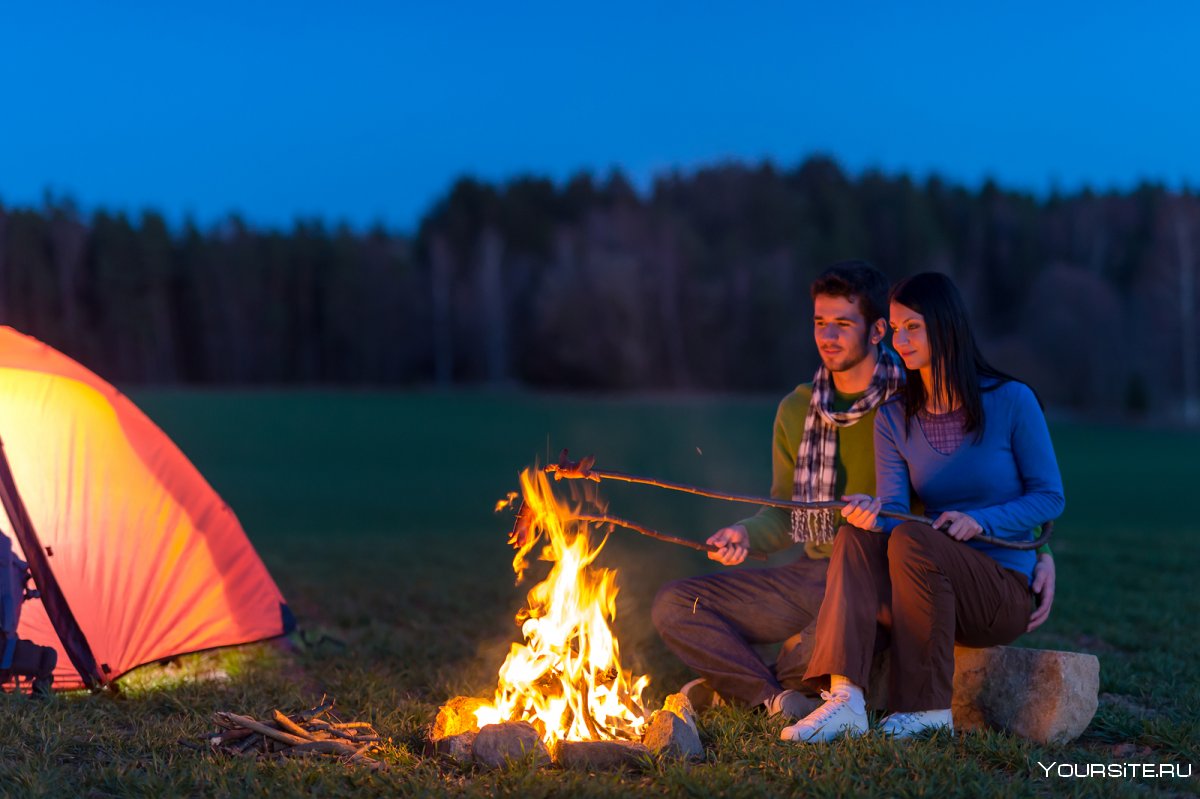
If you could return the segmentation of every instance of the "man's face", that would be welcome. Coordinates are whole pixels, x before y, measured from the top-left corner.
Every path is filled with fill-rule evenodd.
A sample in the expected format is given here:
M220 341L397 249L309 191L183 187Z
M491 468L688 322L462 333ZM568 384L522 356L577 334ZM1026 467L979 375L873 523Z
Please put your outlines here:
M820 357L825 366L832 372L847 371L860 363L869 355L871 330L859 307L856 297L847 297L818 294L814 301L814 336Z

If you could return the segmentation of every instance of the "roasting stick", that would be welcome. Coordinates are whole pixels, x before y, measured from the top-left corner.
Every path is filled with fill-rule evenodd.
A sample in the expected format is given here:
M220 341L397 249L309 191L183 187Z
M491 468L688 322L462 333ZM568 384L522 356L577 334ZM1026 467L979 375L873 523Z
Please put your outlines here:
M595 456L586 456L578 462L570 462L567 457L568 452L565 448L561 453L559 463L545 466L543 472L554 475L556 479L583 479L598 482L604 479L651 486L722 500L806 511L839 510L845 507L846 502L832 501L805 502L711 490L691 485L619 472L593 468ZM971 540L1007 549L1022 550L1037 549L1049 541L1053 532L1053 521L1042 524L1042 534L1033 541L1012 541L982 534L974 536ZM880 511L879 516L906 521L912 521L932 526L934 520L924 516L888 511Z
M713 552L720 551L720 547L674 536L656 531L622 518L606 514L601 516L583 515L573 515L572 518L591 523L604 524L609 524L630 529L643 535L662 541L686 547L700 551ZM763 561L769 560L767 554L754 550L748 550L746 558Z

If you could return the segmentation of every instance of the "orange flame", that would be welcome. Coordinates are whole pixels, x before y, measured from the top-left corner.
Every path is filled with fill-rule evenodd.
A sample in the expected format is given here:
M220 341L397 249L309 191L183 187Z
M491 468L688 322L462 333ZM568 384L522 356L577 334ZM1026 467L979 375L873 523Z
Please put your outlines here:
M525 643L514 643L499 673L499 681L493 704L479 709L475 715L480 726L505 721L528 721L536 727L549 747L562 740L640 739L647 720L641 697L650 680L620 669L618 643L609 624L615 617L615 571L592 566L608 537L592 548L586 524L573 519L573 512L556 499L543 472L527 469L520 476L523 504L510 542L519 548L512 563L519 580L529 565L527 556L540 541L546 541L539 558L554 563L548 576L529 591L528 606L518 616Z

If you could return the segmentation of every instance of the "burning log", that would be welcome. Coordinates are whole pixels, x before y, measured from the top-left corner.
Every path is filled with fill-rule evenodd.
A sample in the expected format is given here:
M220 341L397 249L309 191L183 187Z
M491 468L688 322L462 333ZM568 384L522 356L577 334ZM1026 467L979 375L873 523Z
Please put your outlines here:
M384 763L371 757L388 740L377 733L371 724L357 721L345 722L332 715L333 702L323 698L323 702L313 709L288 715L278 710L273 710L271 720L265 721L226 711L215 711L213 719L220 729L205 736L210 750L230 755L260 758L268 756L279 757L332 756L342 761L362 764L374 769L385 768Z
M425 744L425 755L439 757L462 766L479 765L499 769L509 763L532 757L537 764L543 765L551 761L562 768L605 769L626 767L643 768L655 759L704 760L704 751L690 702L682 694L673 694L666 698L663 708L652 713L644 734L638 740L618 739L599 731L589 740L560 739L551 747L546 746L537 725L526 722L506 722L469 727L472 714L461 715L464 708L488 707L483 700L470 697L456 697L443 706Z
M591 736L592 740L601 740L602 737L597 727L596 723L589 710L589 692L587 683L583 682L580 688L582 710L578 714L582 717L586 727Z

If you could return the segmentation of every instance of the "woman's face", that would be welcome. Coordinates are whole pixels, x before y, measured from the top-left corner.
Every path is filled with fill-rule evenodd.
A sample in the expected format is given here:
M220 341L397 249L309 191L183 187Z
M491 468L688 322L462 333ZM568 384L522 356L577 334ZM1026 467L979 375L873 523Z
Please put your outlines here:
M931 350L924 318L921 314L893 300L889 307L890 324L893 334L893 346L904 362L907 369L917 371L930 365L931 361Z

